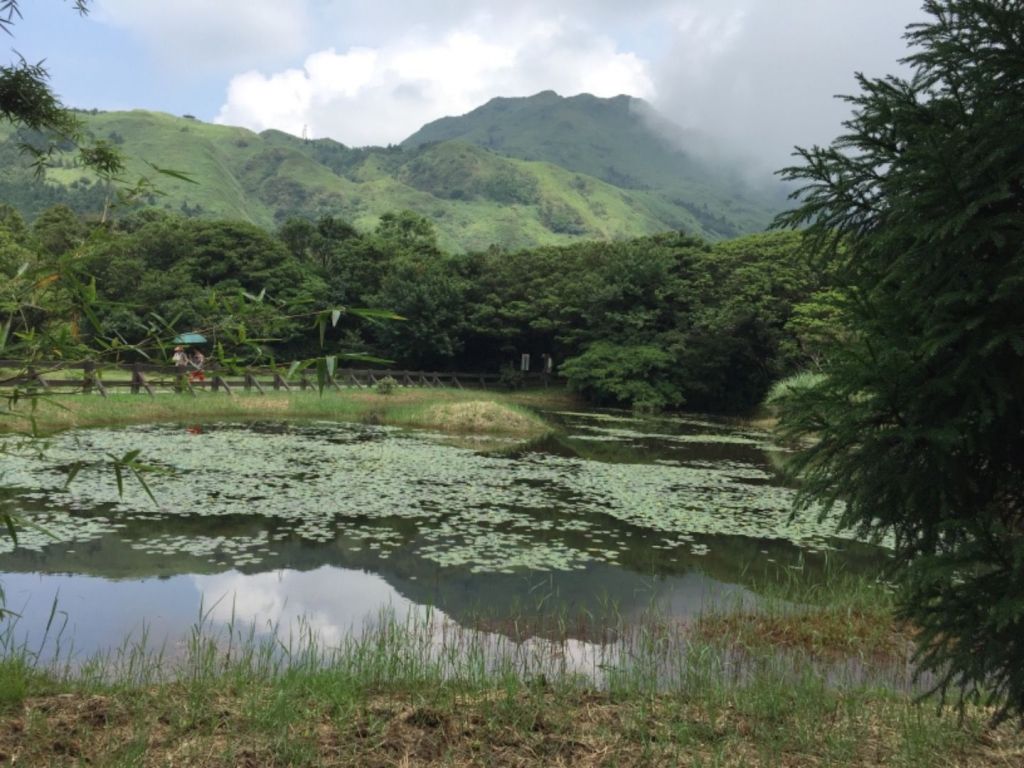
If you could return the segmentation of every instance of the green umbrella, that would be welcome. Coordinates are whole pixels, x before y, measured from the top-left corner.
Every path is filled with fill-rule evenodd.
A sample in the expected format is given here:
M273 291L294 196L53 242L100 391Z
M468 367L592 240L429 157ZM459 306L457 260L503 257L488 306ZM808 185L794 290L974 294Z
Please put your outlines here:
M207 339L202 334L196 333L185 333L175 337L172 343L177 344L190 345L203 344L207 343Z

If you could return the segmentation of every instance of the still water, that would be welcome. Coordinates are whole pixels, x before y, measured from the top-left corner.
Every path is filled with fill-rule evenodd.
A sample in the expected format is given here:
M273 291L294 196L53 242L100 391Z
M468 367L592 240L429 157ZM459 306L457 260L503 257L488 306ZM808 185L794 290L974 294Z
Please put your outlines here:
M756 601L756 585L768 570L795 567L817 572L828 558L853 571L877 571L886 558L885 549L834 535L834 520L809 513L790 520L793 493L776 471L778 452L765 433L706 418L636 419L623 413L545 413L558 430L531 444L499 439L456 440L443 435L374 426L317 422L150 426L76 431L5 457L1 480L7 491L0 503L45 529L24 531L17 548L0 541L0 579L9 609L20 614L15 630L28 643L40 642L47 624L82 655L110 648L142 633L172 649L201 614L212 627L230 621L285 628L303 620L327 642L336 641L385 606L400 616L431 606L460 625L500 627L511 618L543 629L543 616L577 617L620 622L650 610L685 620L713 601ZM153 468L145 477L153 498L133 478L126 478L122 496L106 458L134 450Z

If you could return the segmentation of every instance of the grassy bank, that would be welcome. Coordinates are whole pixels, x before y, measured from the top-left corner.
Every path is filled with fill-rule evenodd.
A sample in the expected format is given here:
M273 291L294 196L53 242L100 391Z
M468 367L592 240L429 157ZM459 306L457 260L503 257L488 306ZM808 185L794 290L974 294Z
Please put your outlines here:
M571 638L540 642L463 630L430 613L406 621L387 615L333 649L324 648L306 627L284 644L260 639L250 631L194 629L183 656L173 664L134 645L75 669L34 667L31 655L10 644L0 667L0 761L18 765L247 766L595 766L599 765L786 766L1017 766L1024 757L1024 736L1009 727L987 729L985 711L969 708L963 721L929 701L916 703L917 691L894 680L906 649L853 639L833 648L827 638L815 645L754 643L730 635L710 636L698 625L681 625L650 616L616 630L614 643L585 644ZM828 625L838 609L780 601L765 608L776 621ZM877 588L843 584L843 606L861 605ZM880 610L872 622L889 621Z
M832 659L853 658L881 665L905 664L913 654L914 628L895 622L892 617L896 602L895 593L887 587L827 566L823 580L812 580L799 570L776 572L757 580L758 594L762 601L755 610L710 606L702 615L695 628L699 636L708 641L728 642L739 647L756 650L777 649L798 650L817 658Z
M528 438L544 434L550 428L530 408L543 406L566 407L573 402L564 391L555 389L508 394L452 389L402 389L386 395L366 390L342 389L323 392L269 392L265 394L238 393L233 396L203 392L194 397L182 394L158 394L155 398L144 395L114 394L104 398L94 394L49 395L12 404L0 414L0 431L28 431L34 424L40 432L49 432L71 428L165 422L199 423L220 420L268 420L317 419L371 423L429 429L460 434L497 434Z

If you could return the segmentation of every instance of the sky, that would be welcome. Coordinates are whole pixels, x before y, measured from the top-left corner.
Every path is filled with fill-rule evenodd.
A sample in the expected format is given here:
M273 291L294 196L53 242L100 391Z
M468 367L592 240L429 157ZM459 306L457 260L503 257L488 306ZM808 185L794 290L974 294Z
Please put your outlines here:
M905 25L924 19L920 0L518 0L172 0L91 0L89 16L79 17L68 0L20 0L23 16L13 27L8 49L34 62L45 58L54 89L69 106L114 110L138 108L193 115L207 121L335 139L351 146L397 143L431 120L467 112L496 96L526 96L549 88L565 96L588 92L605 98L623 93L644 99L680 128L705 134L718 147L768 165L783 165L794 146L829 142L850 110L833 96L856 91L854 71L876 76L900 72Z

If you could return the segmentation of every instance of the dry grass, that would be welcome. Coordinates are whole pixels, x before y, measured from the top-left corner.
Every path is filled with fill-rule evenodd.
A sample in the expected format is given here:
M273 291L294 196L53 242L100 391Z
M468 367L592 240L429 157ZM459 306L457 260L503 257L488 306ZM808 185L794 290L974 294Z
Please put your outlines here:
M695 626L697 637L706 642L725 642L747 648L780 648L802 650L817 656L828 657L858 656L879 659L906 660L912 653L914 635L910 628L895 622L887 615L857 610L841 611L814 610L783 613L710 613L702 616Z
M742 701L724 701L713 707L668 696L624 701L586 690L570 694L541 691L373 695L332 702L297 691L284 696L272 687L242 692L226 689L198 703L183 686L177 685L128 695L66 694L29 698L18 712L0 716L0 763L23 766L62 765L116 765L224 768L239 766L493 766L787 766L905 766L928 765L1017 768L1024 759L1024 737L1010 726L979 733L958 730L954 716L942 720L950 735L937 761L917 762L915 748L907 748L909 705L878 699L865 706L837 699L832 710L816 721L810 738L804 733L809 724L788 712L762 717L746 710Z
M512 408L505 404L492 401L475 400L467 402L448 403L431 406L423 411L421 426L459 433L479 433L490 434L499 433L519 435L534 435L541 434L548 429L537 416L527 411Z

